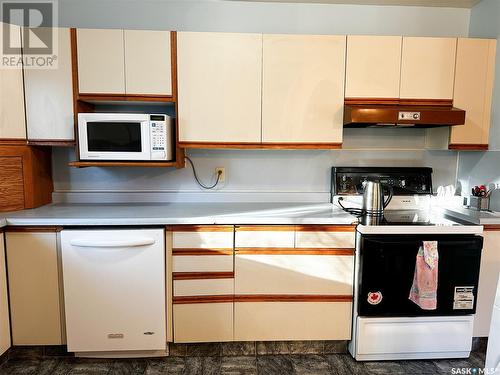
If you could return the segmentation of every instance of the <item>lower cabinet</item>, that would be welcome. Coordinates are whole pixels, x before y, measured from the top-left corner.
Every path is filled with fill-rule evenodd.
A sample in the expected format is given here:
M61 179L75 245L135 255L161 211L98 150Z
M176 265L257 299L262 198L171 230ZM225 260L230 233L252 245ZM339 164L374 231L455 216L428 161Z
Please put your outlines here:
M10 331L9 308L8 296L7 287L7 279L5 259L4 238L3 232L0 232L0 355L6 352L11 346Z
M351 327L354 269L354 247L355 235L353 226L250 226L182 226L170 228L173 271L173 329L174 343L201 342L308 340L346 340L351 338Z
M12 345L58 345L63 344L63 331L61 322L60 289L59 277L57 228L16 228L6 232L6 246L9 287L12 340Z
M235 309L235 324L234 341L272 341L295 340L346 340L351 338L351 321L352 305L350 301L343 302L339 301L327 302L322 298L317 299L302 297L302 302L295 302L295 298L289 301L281 302L278 296L274 298L268 297L270 302L263 301L255 302L245 301L236 296Z
M173 269L173 334L174 342L180 343L199 342L220 342L233 340L233 307L234 285L233 250L233 226L180 226L170 228L172 242L167 244L167 252L171 250Z
M474 326L473 337L487 337L489 334L493 308L496 294L496 290L500 271L500 254L498 246L500 242L500 226L496 225L485 225L483 234L484 240L483 250L481 260L480 276L479 280L477 302L476 313L474 321Z

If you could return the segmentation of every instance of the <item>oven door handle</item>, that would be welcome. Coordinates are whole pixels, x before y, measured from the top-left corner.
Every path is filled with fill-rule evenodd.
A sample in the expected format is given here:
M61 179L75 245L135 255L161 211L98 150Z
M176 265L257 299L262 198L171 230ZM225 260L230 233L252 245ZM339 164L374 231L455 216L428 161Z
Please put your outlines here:
M76 247L99 248L113 248L136 247L140 247L152 245L155 243L155 239L151 238L143 237L141 238L124 239L110 240L99 240L79 238L71 240L70 243L71 245Z

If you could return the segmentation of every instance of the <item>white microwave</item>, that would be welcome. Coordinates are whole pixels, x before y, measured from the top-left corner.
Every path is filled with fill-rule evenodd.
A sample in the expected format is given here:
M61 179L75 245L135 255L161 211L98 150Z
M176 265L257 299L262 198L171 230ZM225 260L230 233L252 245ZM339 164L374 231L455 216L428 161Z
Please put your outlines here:
M145 160L160 161L166 161L173 160L174 143L173 138L173 119L165 114L138 114L116 113L78 113L79 154L81 160L124 160L141 161Z

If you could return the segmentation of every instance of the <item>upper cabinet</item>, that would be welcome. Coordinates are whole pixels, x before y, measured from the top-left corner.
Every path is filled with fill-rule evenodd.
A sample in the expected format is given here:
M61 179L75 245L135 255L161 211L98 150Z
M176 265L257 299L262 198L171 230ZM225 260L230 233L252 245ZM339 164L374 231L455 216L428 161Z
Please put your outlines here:
M264 35L263 42L262 143L331 143L340 145L342 141L346 36L278 35Z
M399 99L402 37L398 36L347 36L346 84L345 93L346 99Z
M121 94L125 94L125 79L123 30L81 29L77 29L78 73L79 93L98 93Z
M172 95L171 64L171 45L170 32L162 31L124 30L124 37L125 59L125 79L126 93L131 94L160 95Z
M495 71L496 40L461 38L458 42L457 49L456 70L454 92L454 106L466 110L466 122L464 126L452 127L449 147L453 149L487 149L489 140L489 134L493 88Z
M170 31L147 31L104 29L77 29L78 82L80 94L146 95L161 96L172 96Z
M24 84L26 107L27 136L30 143L40 142L55 145L74 141L73 89L72 80L71 46L70 39L70 30L66 28L53 29L58 33L57 67L52 69L40 69L24 68Z
M26 131L24 105L23 78L22 66L18 67L0 68L0 140L5 139L18 139L22 140L26 139ZM8 25L10 28L10 35L11 45L21 47L21 36L20 27L15 25ZM0 47L3 52L3 28L4 24L0 22ZM16 59L21 59L20 55L12 55Z
M403 42L401 68L400 99L453 100L453 94L455 71L455 63L457 39L452 38L404 37Z
M224 144L231 143L261 143L261 82L262 60L262 34L213 33L179 32L177 38L178 86L178 105L179 139L182 144L191 146L195 144L212 143Z

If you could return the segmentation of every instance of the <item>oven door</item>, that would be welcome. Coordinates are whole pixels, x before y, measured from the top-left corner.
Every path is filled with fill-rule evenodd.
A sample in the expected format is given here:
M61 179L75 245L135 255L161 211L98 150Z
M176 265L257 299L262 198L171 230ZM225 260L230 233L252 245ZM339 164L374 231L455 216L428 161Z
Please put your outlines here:
M79 114L79 147L81 160L151 160L149 120L147 115L141 114L102 114L95 113L91 114Z
M358 315L371 317L376 316L399 317L405 316L460 315L474 314L476 309L477 293L483 237L471 235L372 235L363 235L360 240L359 255L359 274ZM423 241L438 241L439 260L438 271L437 310L424 310L409 299L410 289L413 282L417 252ZM375 304L367 302L370 294L373 298L373 293L380 297ZM470 296L470 291L473 295L472 302L462 302ZM466 296L459 294L465 290L459 288L466 288Z

